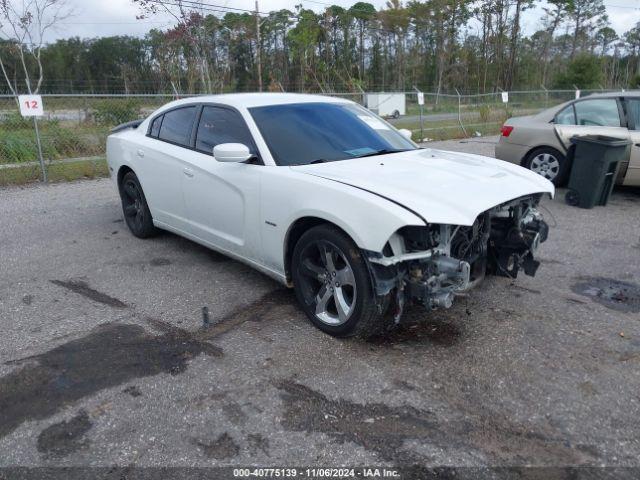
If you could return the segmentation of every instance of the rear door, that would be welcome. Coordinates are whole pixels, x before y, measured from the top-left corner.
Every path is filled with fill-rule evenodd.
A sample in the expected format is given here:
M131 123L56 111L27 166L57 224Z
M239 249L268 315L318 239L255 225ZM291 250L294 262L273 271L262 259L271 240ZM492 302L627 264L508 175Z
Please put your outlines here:
M621 101L616 98L587 98L575 102L558 113L554 121L556 133L566 150L571 146L570 139L575 136L590 135L603 135L618 138L629 139L629 133L626 127L626 122Z
M176 108L166 111L152 120L149 130L136 151L136 172L140 180L154 220L183 231L186 225L185 218L185 209L181 186L182 168L182 159L189 151L190 141L198 107L193 105Z
M223 250L238 254L256 261L260 261L259 236L260 229L258 225L260 212L259 198L260 192L260 176L264 166L258 161L243 163L233 163L219 162L213 157L213 147L223 143L243 143L258 159L258 153L250 132L240 113L229 107L203 104L194 134L194 150L186 157L182 179L183 191L189 224L190 233Z
M627 98L626 103L629 122L629 132L632 143L630 160L628 164L621 166L622 183L625 185L640 186L640 98Z

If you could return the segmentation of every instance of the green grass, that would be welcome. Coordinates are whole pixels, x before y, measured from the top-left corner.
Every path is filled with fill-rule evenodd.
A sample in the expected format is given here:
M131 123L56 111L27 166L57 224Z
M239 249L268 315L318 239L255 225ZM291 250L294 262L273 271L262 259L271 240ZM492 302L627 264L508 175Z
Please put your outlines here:
M77 180L82 179L90 179L103 177L107 177L109 173L107 164L104 158L85 160L74 162L58 162L52 163L47 166L48 180L53 183ZM26 165L9 168L4 168L0 169L0 186L17 185L22 185L41 181L41 171L39 166L31 165Z
M98 155L104 153L104 146L107 130L93 127L85 127L77 126L73 128L60 126L56 123L52 125L44 125L41 129L41 138L43 157L47 160L51 160ZM38 160L37 144L34 130L32 126L25 128L11 128L6 125L0 124L0 164L30 162Z

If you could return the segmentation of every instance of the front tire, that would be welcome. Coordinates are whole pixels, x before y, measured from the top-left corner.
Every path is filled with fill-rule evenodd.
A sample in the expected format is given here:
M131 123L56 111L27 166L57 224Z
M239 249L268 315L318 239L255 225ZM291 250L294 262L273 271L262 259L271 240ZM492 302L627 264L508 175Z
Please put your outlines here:
M295 246L292 261L292 275L296 296L304 312L315 326L324 332L334 336L341 337L356 335L366 337L378 334L384 329L384 315L389 297L376 297L368 269L360 250L350 238L339 229L330 225L322 225L313 228L304 233Z
M124 217L126 223L133 235L139 238L147 238L157 234L158 230L153 223L153 219L146 200L143 190L137 177L134 172L130 171L123 176L119 189L121 198Z
M564 154L553 148L549 147L543 147L534 150L528 154L523 163L523 166L551 181L556 186L561 186L566 182L569 171L569 162Z

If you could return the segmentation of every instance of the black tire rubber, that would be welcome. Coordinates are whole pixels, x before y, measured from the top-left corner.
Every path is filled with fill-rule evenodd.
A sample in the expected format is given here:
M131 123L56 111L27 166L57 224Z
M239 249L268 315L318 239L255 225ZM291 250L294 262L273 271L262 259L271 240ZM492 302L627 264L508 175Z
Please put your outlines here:
M553 184L558 187L562 186L567 182L570 170L570 163L565 155L556 149L551 147L540 147L530 152L525 158L522 164L523 167L530 169L532 160L537 156L541 154L548 153L557 158L560 165L559 173L552 181Z
M152 216L150 211L141 185L137 177L134 172L130 171L124 175L120 184L119 189L125 222L133 235L139 238L148 238L159 234L159 229L154 226ZM132 220L131 216L127 215L126 208L127 196L124 190L127 183L133 184L140 194L139 203L142 216L142 221L137 223Z
M400 112L398 110L394 110L392 114L392 116L394 119L398 119L400 116Z
M360 250L352 240L341 230L329 224L324 224L310 229L301 236L295 246L292 259L292 276L296 297L305 314L316 327L324 332L337 337L359 336L363 338L379 335L385 331L386 320L385 315L389 302L390 294L380 298L375 295L369 271ZM346 257L353 271L356 283L356 305L352 314L344 324L334 326L323 322L315 316L314 306L306 303L304 296L299 288L301 275L300 271L301 255L307 245L319 240L328 241L340 250Z

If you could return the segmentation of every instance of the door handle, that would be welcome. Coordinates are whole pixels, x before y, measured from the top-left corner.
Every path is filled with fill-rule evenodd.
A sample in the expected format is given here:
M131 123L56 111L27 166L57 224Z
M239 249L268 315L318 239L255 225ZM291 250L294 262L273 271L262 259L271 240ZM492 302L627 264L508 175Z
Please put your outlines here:
M183 171L184 175L190 178L191 178L195 175L194 174L193 170L189 169L190 168L185 168Z
M144 157L145 154L143 150L142 149L138 149L137 151L137 155L140 157Z

